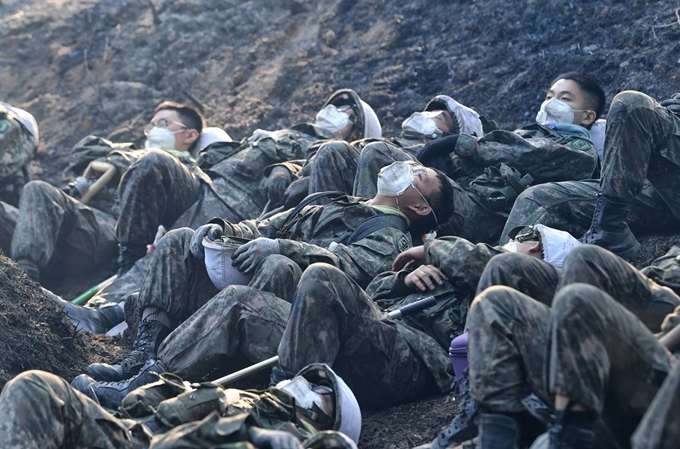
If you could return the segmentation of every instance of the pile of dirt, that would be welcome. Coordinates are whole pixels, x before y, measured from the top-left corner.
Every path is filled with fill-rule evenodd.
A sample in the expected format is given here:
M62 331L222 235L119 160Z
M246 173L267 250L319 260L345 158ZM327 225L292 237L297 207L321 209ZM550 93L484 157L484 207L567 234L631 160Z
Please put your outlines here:
M11 260L0 254L0 389L14 376L26 370L37 369L48 371L63 377L68 380L83 372L89 364L103 359L110 360L120 354L121 350L118 344L112 344L111 338L98 336L76 331L62 308L46 296L37 284L31 280Z

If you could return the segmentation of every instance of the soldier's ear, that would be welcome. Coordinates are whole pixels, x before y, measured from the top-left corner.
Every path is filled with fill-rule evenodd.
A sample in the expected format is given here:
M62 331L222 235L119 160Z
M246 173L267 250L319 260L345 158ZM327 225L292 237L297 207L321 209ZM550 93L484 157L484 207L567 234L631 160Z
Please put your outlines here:
M432 211L431 207L426 203L419 203L421 204L409 205L408 207L411 211L417 215L422 217L430 215Z
M542 251L540 242L536 242L529 248L529 252L532 253L539 253Z

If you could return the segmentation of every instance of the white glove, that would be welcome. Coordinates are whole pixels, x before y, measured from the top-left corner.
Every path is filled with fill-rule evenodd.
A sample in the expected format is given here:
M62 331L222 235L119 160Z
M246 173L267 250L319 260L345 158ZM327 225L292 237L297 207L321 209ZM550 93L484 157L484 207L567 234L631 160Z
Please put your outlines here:
M268 131L260 129L256 129L253 133L247 140L248 143L251 144L256 141L263 138L270 138L276 141L276 134L273 132Z

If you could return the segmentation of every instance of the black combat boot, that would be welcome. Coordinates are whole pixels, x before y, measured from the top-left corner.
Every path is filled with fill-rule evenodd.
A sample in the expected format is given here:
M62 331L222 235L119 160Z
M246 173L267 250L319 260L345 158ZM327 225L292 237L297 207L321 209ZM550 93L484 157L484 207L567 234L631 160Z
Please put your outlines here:
M63 307L77 330L83 330L94 333L103 334L124 320L124 311L122 305L113 303L105 304L96 309L89 307L77 305L65 300L51 292L45 289L42 290L53 300Z
M630 204L613 201L607 198L600 193L597 197L596 207L590 228L581 239L582 243L598 245L612 252L625 259L631 260L640 250L640 245L626 223L624 222L631 208Z
M138 332L133 351L124 359L120 363L112 365L104 363L96 363L92 364L88 367L87 372L95 381L115 382L127 379L138 373L147 360L156 356L156 352L160 344L170 332L170 329L161 322L153 320L147 318L140 323Z
M21 259L17 261L17 265L34 281L39 282L40 275L40 271L39 267L35 263L30 260L26 259Z
M74 388L96 401L103 407L110 410L117 410L125 396L137 388L150 383L155 382L158 378L157 374L163 374L166 370L165 366L159 361L154 359L150 359L143 365L138 374L126 380L115 382L99 382L85 374L81 374L74 379L71 384Z
M518 422L511 414L495 413L480 411L477 417L478 429L477 449L518 449L520 440L520 427Z
M146 245L135 244L122 242L119 245L118 270L117 275L121 276L131 269L135 262L145 256L147 252Z
M548 432L549 438L548 449L590 449L595 447L595 419L591 413L587 412L578 412L567 410L562 410L556 414L555 421L549 428Z

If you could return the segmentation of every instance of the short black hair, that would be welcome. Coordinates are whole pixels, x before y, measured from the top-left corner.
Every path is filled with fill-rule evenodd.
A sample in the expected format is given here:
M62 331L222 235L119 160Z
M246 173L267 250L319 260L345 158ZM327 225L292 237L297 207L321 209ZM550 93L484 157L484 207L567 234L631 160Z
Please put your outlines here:
M191 106L171 101L164 101L157 106L154 111L154 114L162 110L171 110L176 112L180 118L180 121L189 129L195 129L201 134L203 129L205 126L205 119L199 110Z
M430 168L435 171L440 187L425 197L432 210L436 216L436 221L433 214L429 214L411 225L410 230L416 233L430 232L440 226L444 225L451 217L453 213L453 188L449 179L445 173L435 168Z
M597 81L594 78L580 72L574 72L567 72L559 75L551 82L551 86L560 80L570 80L578 84L587 99L592 105L592 110L594 110L596 114L596 118L600 118L604 112L606 104L606 96L604 91Z

